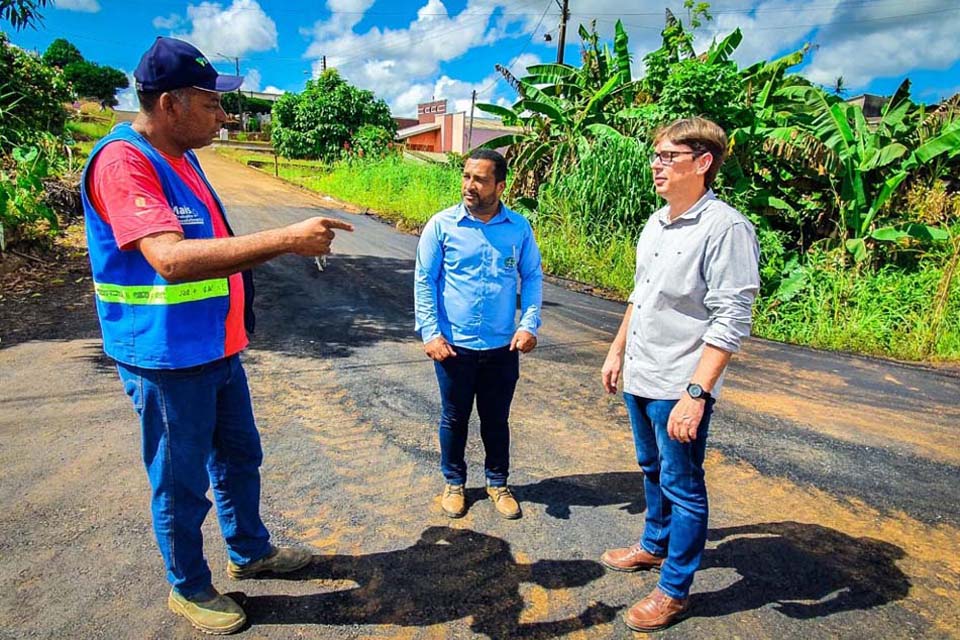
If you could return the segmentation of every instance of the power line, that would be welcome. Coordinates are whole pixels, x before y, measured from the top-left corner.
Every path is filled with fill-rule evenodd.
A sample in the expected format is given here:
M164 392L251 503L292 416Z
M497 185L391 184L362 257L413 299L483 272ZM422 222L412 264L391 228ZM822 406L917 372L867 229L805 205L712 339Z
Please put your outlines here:
M536 26L531 33L530 37L518 54L514 57L506 68L510 70L516 62L526 51L543 22L554 0L548 0L545 8ZM494 80L494 81L482 89L477 95L482 95L497 85L502 78L499 74Z
M801 28L810 29L814 28L852 25L878 22L945 13L953 11L960 11L960 6L950 8L925 12L921 12L851 20L814 23L802 24L793 23L788 25L766 26L751 26L746 29L750 31L785 30ZM622 22L623 26L638 29L661 31L663 27ZM598 18L597 21L607 24L613 24L617 21L612 19Z

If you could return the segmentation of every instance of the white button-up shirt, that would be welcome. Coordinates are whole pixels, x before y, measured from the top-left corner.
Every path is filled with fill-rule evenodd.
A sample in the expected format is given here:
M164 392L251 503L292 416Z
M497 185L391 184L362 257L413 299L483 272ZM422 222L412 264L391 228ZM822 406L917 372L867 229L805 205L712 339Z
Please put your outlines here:
M678 399L686 387L698 365L705 343L729 352L738 352L742 339L750 334L753 302L759 288L759 249L754 229L748 219L709 192L682 215L670 221L668 205L651 216L638 239L636 259L635 287L629 299L633 309L625 350L624 389L627 393L650 399ZM714 397L719 395L723 380L722 375L712 390Z

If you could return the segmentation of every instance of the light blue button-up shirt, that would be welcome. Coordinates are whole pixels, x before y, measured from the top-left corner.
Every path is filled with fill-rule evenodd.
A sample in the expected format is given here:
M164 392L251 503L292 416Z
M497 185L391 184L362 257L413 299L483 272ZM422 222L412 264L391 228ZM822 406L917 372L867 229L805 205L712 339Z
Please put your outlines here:
M441 335L452 344L474 350L487 350L507 346L518 328L536 335L541 322L542 290L541 258L530 223L522 216L502 205L499 212L487 224L472 216L461 203L433 216L424 228L418 245L415 272L415 303L416 329L425 343ZM520 322L516 322L518 280L520 284Z

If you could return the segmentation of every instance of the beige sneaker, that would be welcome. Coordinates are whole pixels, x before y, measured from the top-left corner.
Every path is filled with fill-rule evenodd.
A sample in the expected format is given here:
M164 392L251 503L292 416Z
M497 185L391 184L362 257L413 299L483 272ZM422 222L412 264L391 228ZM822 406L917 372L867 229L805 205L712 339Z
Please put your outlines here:
M493 502L498 513L505 519L517 519L521 517L522 513L518 502L512 494L509 488L505 486L499 487L493 487L487 486L487 494Z
M465 497L464 486L447 484L445 487L441 500L441 505L443 512L450 518L460 518L464 516L467 510Z
M272 547L272 551L266 557L243 566L237 565L228 560L227 574L233 579L240 580L252 578L263 573L273 573L280 574L289 573L300 569L310 564L313 557L311 553L303 549Z
M196 628L204 633L214 635L225 635L233 633L242 628L246 622L246 615L240 606L230 597L219 594L212 586L207 592L198 595L189 600L172 589L169 595L167 604L171 611L184 617Z

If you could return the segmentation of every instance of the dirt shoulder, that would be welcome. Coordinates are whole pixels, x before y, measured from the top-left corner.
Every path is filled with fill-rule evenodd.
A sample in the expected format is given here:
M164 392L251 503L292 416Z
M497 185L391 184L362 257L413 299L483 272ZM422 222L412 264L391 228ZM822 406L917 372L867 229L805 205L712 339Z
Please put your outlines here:
M71 339L98 335L98 329L93 299L93 287L82 222L78 221L57 238L50 248L43 249L36 245L13 247L0 256L0 349L32 340L45 339Z

